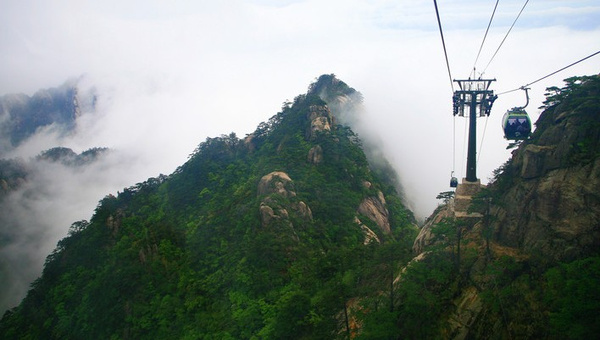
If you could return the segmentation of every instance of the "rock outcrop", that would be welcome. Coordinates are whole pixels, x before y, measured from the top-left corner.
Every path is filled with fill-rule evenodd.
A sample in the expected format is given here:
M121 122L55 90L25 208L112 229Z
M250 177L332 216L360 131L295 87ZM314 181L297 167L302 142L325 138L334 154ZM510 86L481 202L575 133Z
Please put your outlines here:
M358 208L358 213L364 215L377 224L377 225L383 233L387 234L391 233L389 218L389 213L386 207L386 202L383 193L379 190L377 196L368 197L364 199L361 203Z
M425 250L426 247L442 242L444 240L437 239L435 233L434 235L433 229L445 219L451 219L454 215L453 208L450 204L439 208L434 213L425 223L421 228L413 244L413 252L417 255L422 254Z
M492 211L497 220L494 224L495 238L504 245L519 248L527 253L535 254L546 260L553 261L569 261L598 248L600 244L600 159L590 164L552 170L541 176L522 181L508 191ZM539 163L538 169L544 167L544 163ZM530 172L520 170L521 174ZM523 153L528 153L526 147ZM522 162L523 166L529 162Z
M494 238L503 245L518 248L528 254L534 254L545 262L569 261L594 251L600 246L600 155L600 122L598 118L600 107L597 100L592 100L595 89L587 89L587 97L565 100L562 104L546 109L536 124L538 128L533 136L514 151L512 161L507 164L504 171L512 180L512 184L503 194L498 204L494 205L492 213L497 221L493 225L495 232Z
M330 131L334 123L334 118L331 113L330 109L325 105L311 105L307 114L307 117L310 122L310 126L306 134L307 139L311 140L315 138L317 133L320 132Z
M381 243L380 239L379 238L375 232L367 226L357 217L356 216L354 222L360 227L365 237L363 244L367 245L368 244L372 242Z
M306 203L297 199L292 180L286 172L276 171L263 176L259 182L257 192L259 196L264 196L260 204L259 209L263 228L268 228L276 230L288 231L293 239L298 239L295 229L299 225L294 225L293 221L297 221L303 224L311 223L313 219L311 210Z

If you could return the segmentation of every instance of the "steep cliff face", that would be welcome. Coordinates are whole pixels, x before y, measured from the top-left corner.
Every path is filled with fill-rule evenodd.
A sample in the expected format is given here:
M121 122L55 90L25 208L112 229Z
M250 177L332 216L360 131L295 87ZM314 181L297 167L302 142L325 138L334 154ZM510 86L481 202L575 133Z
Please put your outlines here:
M560 102L546 108L537 124L538 128L530 139L521 144L513 153L512 160L504 166L502 175L506 176L497 183L497 191L501 194L490 214L496 218L493 224L494 238L501 244L519 249L546 262L569 261L596 252L600 243L600 157L600 87L598 77L593 77L582 84L562 92Z
M496 171L494 181L474 197L469 210L481 213L481 218L461 218L455 212L453 201L439 208L428 220L417 237L412 250L431 268L431 258L442 252L447 254L453 261L454 275L444 283L452 295L446 299L447 306L441 309L436 334L444 338L456 339L531 338L584 338L595 332L597 321L587 315L597 315L600 310L600 300L594 291L600 287L597 268L600 238L600 76L567 79L567 87L550 89L545 108L536 124L537 128L531 137L518 145L509 161ZM571 267L580 269L576 275Z

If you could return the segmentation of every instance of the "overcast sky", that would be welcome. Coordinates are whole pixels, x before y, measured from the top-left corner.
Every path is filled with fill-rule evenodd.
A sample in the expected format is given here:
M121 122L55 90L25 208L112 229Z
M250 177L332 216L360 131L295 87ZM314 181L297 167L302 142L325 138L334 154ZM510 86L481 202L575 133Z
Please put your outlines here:
M282 103L306 92L307 86L321 74L333 73L363 94L368 112L364 116L365 131L376 131L390 160L396 165L417 216L426 217L436 207L435 195L446 190L454 163L459 178L465 177L464 119L452 120L451 89L432 0L375 0L133 1L50 1L4 0L0 6L0 94L23 92L32 95L37 89L57 86L70 78L83 76L83 86L95 87L99 93L98 112L80 123L78 136L60 142L78 152L99 145L137 154L144 165L129 173L131 185L161 173L170 174L206 138L234 132L243 137L280 110ZM596 0L531 0L492 62L487 65L525 1L501 0L476 68L477 76L485 67L485 77L498 79L491 88L498 93L524 85L600 50L600 3ZM496 0L439 1L438 5L445 36L452 77L460 80L470 75ZM500 120L506 109L524 104L524 94L518 91L499 97L488 121L479 118L479 137L486 131L479 158L478 175L485 183L495 169L508 159L507 142L502 139ZM562 79L575 75L595 74L600 71L600 55L531 86L529 112L534 120L538 117L545 87L562 84ZM34 145L28 145L21 152L38 153ZM81 213L89 219L92 211Z

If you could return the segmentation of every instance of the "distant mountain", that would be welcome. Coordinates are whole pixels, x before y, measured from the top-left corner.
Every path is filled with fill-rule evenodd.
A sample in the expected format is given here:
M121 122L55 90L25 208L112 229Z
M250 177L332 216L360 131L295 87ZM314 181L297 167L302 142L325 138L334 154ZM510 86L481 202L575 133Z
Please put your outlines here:
M5 194L17 189L26 182L31 173L31 166L38 165L42 162L59 163L65 166L76 167L81 167L92 163L111 150L107 148L93 148L78 154L69 148L61 147L56 147L44 151L34 158L29 160L17 159L0 159L0 198ZM0 211L2 207L0 200Z
M359 335L369 338L394 336L398 333L394 279L411 257L411 247L417 231L413 215L402 203L395 173L382 158L365 155L361 139L347 126L339 123L352 120L339 115L357 113L361 100L359 93L332 75L323 75L309 87L309 91L283 106L281 111L244 138L231 134L207 139L197 147L188 161L170 175L151 178L101 200L90 220L74 222L67 236L48 257L41 277L34 282L28 295L18 307L6 312L0 323L0 337L5 338L125 338L129 339L200 338L228 339L345 338ZM43 157L60 159L74 156L67 150L57 149Z
M82 105L91 110L95 104L95 95L91 93L86 93L82 96L79 92L76 81L69 81L59 87L40 90L30 97L24 94L7 94L0 97L0 152L0 156L5 152L19 145L35 133L38 129L54 125L63 133L67 133L74 128L76 120L81 114Z
M27 164L24 161L16 159L0 159L0 196L18 188L25 182L29 172Z
M0 159L0 276L4 288L0 292L0 309L4 310L15 305L24 297L29 285L40 273L44 258L57 241L55 234L64 235L70 221L64 214L70 210L80 216L73 205L84 204L88 200L92 205L87 209L93 209L94 200L101 194L95 193L108 176L114 176L114 165L109 160L110 150L103 148L94 148L78 154L69 148L55 148L45 151L33 158ZM93 175L103 172L109 165L112 172L104 175ZM56 223L57 219L65 222L64 229ZM69 203L70 207L61 207Z
M63 147L56 147L42 152L39 156L35 157L37 161L59 162L64 165L73 166L82 166L93 162L103 155L104 153L109 152L109 148L93 148L85 151L80 154L75 153L72 149Z

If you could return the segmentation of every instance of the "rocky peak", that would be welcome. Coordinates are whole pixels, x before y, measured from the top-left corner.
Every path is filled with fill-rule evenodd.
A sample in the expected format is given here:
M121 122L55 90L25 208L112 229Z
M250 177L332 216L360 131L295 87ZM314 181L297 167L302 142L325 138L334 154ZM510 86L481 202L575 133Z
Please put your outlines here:
M55 88L42 89L30 96L23 94L7 94L0 97L0 131L4 140L1 146L9 149L17 146L34 134L37 129L54 124L61 129L61 132L69 132L74 128L75 122L82 114L82 110L92 111L95 109L96 95L93 89L80 94L77 81L73 80Z

